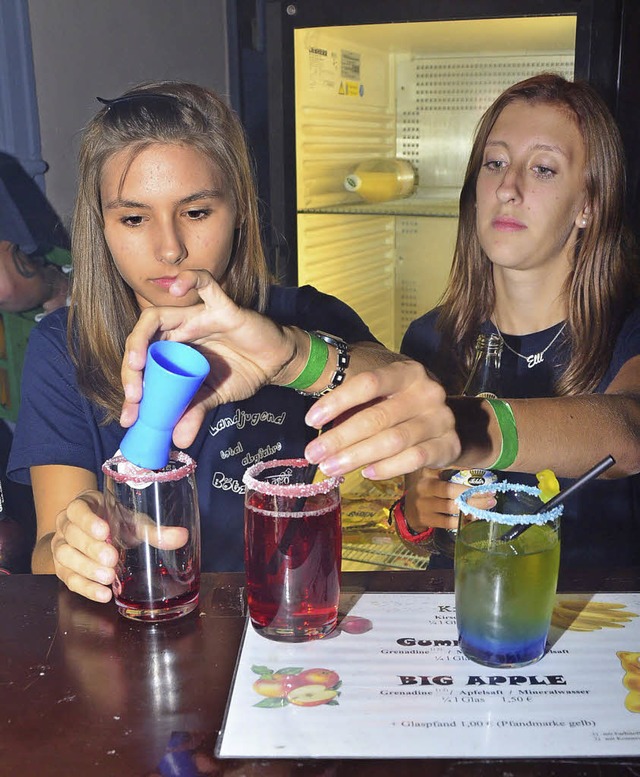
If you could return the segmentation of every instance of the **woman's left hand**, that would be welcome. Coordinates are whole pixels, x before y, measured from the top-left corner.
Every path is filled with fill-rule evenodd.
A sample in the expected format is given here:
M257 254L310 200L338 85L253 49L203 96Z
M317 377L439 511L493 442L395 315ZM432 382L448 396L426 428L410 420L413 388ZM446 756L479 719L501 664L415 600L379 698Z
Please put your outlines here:
M121 375L125 396L120 422L125 427L131 426L137 418L139 404L142 394L142 380L148 345L157 339L191 343L209 360L211 370L193 401L175 428L173 438L178 447L188 447L193 441L208 411L221 404L241 400L253 395L263 386L278 379L295 359L305 342L306 335L291 328L282 327L255 311L238 307L225 293L209 273L203 270L191 270L180 273L170 289L172 295L179 298L196 288L202 301L198 305L145 308L127 340Z
M317 401L306 415L308 425L320 428L332 423L331 428L307 445L304 455L327 475L340 475L365 466L362 475L372 479L385 479L412 472L423 467L440 468L450 465L460 455L461 445L456 429L454 414L447 404L444 388L417 362L405 360L359 374Z

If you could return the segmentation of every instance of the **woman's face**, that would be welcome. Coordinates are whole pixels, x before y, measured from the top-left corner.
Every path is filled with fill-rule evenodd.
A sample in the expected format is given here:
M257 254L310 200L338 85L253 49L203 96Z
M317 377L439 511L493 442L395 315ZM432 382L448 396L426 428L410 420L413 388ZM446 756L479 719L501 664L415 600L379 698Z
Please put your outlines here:
M536 268L549 268L549 264L564 263L570 267L578 228L586 226L583 221L587 215L585 186L585 147L576 122L568 112L557 106L542 103L534 104L519 100L506 106L496 120L485 145L483 161L476 183L476 225L480 244L495 266L517 270Z
M130 150L126 148L112 156L104 165L100 185L105 238L118 270L125 281L133 290L141 308L162 305L192 305L200 300L195 290L181 299L170 296L168 289L179 272L186 269L206 269L219 281L223 278L231 257L236 219L236 212L218 167L200 152L188 146L173 144L153 144L140 152L129 166Z

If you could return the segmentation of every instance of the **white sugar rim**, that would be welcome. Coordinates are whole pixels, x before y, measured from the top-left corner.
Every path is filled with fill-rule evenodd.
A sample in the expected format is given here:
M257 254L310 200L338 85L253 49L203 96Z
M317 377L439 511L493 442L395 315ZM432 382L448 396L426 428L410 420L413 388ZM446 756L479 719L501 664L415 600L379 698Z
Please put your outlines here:
M331 500L330 504L318 508L314 510L309 510L305 504L303 510L296 511L288 510L290 511L272 510L264 506L257 507L253 505L246 506L245 509L270 518L301 520L317 517L324 516L334 512L336 508L340 508L340 499L338 495L336 498Z
M242 479L246 486L262 494L273 496L301 496L305 497L328 493L343 482L343 477L330 477L316 483L282 485L257 480L257 476L265 470L281 467L295 467L300 468L313 466L305 459L301 457L296 459L269 460L257 463L246 470Z
M173 451L170 455L170 461L176 461L183 465L176 469L164 470L152 470L139 467L132 463L121 454L116 455L104 462L102 469L103 473L117 482L126 482L131 485L137 485L148 484L152 482L167 482L181 479L195 471L196 463L192 458L182 451ZM115 466L117 469L110 468Z
M557 520L561 515L565 506L561 504L540 513L532 514L503 514L490 510L480 509L469 505L467 500L475 495L493 493L497 491L504 492L511 491L525 493L536 496L540 496L540 488L519 484L514 484L507 481L503 481L496 483L483 485L471 488L463 492L455 501L456 506L463 512L477 519L495 522L508 525L528 524L526 525L542 525L550 521Z

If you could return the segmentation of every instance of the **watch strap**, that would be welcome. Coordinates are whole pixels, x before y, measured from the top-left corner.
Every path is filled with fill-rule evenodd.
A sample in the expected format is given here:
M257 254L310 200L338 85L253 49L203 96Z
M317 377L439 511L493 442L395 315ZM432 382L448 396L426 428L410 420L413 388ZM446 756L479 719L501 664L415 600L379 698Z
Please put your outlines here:
M298 390L299 393L312 397L319 397L331 391L343 383L346 377L346 371L350 362L350 353L348 344L342 339L336 336L320 331L311 331L309 336L319 338L324 341L327 345L332 345L336 350L337 357L335 370L332 375L329 382L326 387L319 391L313 392Z

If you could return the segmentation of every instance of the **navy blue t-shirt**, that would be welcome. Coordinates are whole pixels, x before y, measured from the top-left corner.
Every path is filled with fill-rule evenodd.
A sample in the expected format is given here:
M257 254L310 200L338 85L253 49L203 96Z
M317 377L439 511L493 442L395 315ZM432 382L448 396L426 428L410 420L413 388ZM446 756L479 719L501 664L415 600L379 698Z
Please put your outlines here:
M561 525L561 562L564 567L606 567L614 563L619 566L640 565L640 474L629 478L594 481L566 500ZM569 346L562 333L544 354L542 362L529 369L526 361L503 347L500 373L501 395L507 398L530 398L554 396L554 383L566 365L569 354ZM411 323L403 339L401 351L426 366L441 381L449 393L461 390L455 383L456 367L452 349L443 345L440 333L436 328L438 308ZM626 361L640 354L640 305L627 317L617 338L609 366L595 393L603 393ZM515 351L525 356L542 352L563 326L559 324L544 331L524 336L503 335L505 342ZM500 479L537 485L536 476L522 473L500 473ZM495 327L487 321L481 328L485 333L496 332ZM560 478L561 491L573 481Z
M220 406L209 413L194 442L186 451L197 461L196 477L202 526L202 571L241 571L243 567L243 473L251 465L263 459L299 457L317 432L304 424L304 416L313 400L285 388L267 385L250 399ZM32 332L28 346L23 376L21 405L8 467L8 475L17 482L30 483L29 467L37 465L68 465L90 470L97 475L100 490L103 482L101 464L117 451L125 431L117 422L100 425L101 410L80 393L66 344L67 308L49 314ZM331 332L349 342L376 341L369 329L354 311L337 299L321 293L312 287L288 288L272 286L266 315L281 324Z

